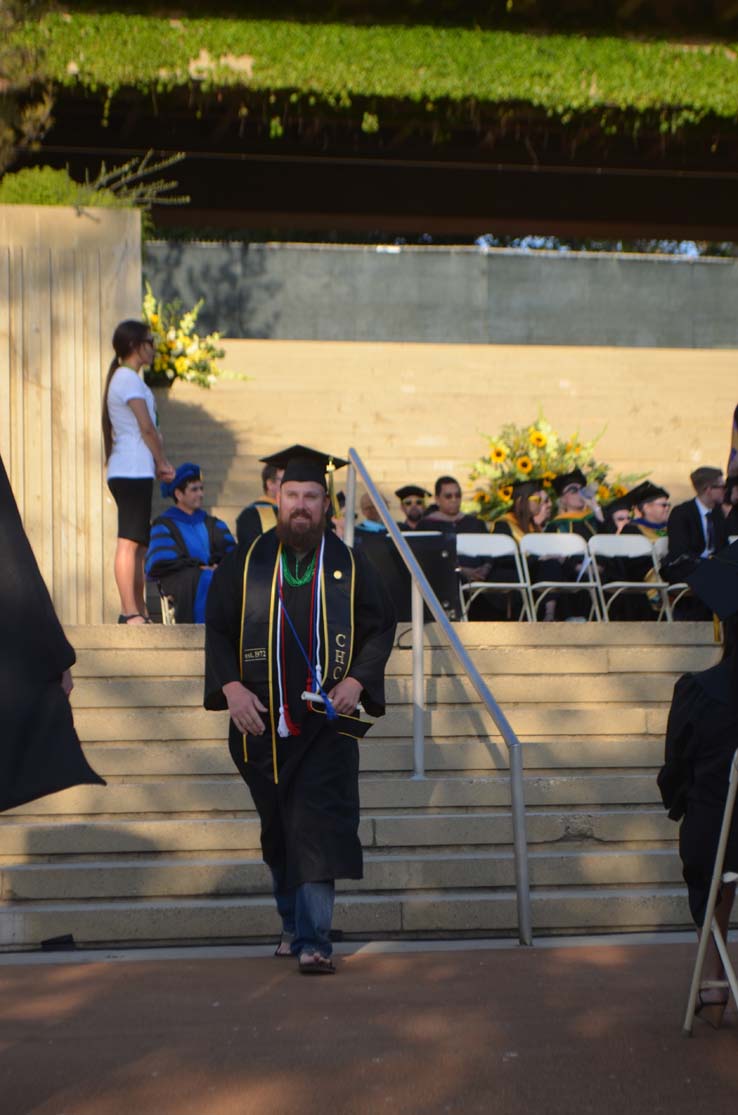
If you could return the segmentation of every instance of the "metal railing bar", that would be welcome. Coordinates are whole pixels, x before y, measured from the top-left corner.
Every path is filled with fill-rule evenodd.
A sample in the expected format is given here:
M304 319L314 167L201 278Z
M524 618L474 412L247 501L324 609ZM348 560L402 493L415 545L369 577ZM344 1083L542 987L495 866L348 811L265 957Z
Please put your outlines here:
M416 610L415 595L419 592L461 663L479 697L489 712L509 751L511 802L515 863L519 938L521 945L532 946L532 928L523 783L523 762L520 742L507 719L456 633L414 555L355 449L350 447L348 454L350 463L348 472L344 542L353 545L356 484L356 473L358 473L413 581L413 624L414 754L418 746L417 729L422 720L415 697L416 650L415 627ZM422 632L422 606L419 611Z

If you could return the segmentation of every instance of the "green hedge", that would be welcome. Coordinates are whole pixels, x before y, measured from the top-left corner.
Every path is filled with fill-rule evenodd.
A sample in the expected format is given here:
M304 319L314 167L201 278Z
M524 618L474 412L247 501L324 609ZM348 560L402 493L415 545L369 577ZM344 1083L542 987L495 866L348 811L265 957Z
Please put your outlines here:
M735 50L725 44L696 46L577 35L546 35L439 27L358 26L220 18L175 20L152 15L74 13L51 15L19 31L18 40L44 47L46 74L58 84L113 91L125 86L161 91L190 84L209 89L231 85L274 94L290 90L341 108L357 96L409 100L432 113L435 101L527 104L566 120L573 114L603 110L663 114L672 127L696 122L710 115L734 121L738 116L738 62Z

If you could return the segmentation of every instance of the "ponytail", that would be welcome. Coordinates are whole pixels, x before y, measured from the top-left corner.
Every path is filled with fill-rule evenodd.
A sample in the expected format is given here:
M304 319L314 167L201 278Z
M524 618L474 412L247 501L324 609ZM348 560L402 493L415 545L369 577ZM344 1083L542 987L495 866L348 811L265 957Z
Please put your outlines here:
M134 320L127 320L122 322L116 327L112 340L112 344L115 354L107 373L103 392L101 421L106 465L111 455L113 446L113 431L108 409L108 397L111 380L115 372L122 362L142 343L149 332L148 326L142 322Z

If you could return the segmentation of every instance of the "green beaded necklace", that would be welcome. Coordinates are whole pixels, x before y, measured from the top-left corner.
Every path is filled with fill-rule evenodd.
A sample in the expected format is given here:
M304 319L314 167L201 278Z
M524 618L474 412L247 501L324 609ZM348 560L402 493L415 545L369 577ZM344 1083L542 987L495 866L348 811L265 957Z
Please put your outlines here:
M317 551L314 551L310 562L301 576L298 571L300 558L295 554L295 570L294 575L290 570L287 563L287 555L283 550L282 555L282 571L284 580L292 587L302 587L310 581L313 575L316 561Z

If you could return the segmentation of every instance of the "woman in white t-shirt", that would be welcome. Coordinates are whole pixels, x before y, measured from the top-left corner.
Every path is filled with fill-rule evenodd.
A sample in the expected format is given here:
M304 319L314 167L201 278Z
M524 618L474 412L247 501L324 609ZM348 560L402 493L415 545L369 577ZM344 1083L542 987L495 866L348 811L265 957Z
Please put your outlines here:
M154 477L167 481L173 479L175 470L164 455L163 439L157 428L157 412L153 394L141 377L141 370L152 363L154 347L150 329L142 322L129 320L118 324L113 337L114 358L111 363L104 388L102 422L108 486L118 507L118 534L114 570L121 603L120 624L140 624L149 622L145 601L144 561L149 539L153 484Z

